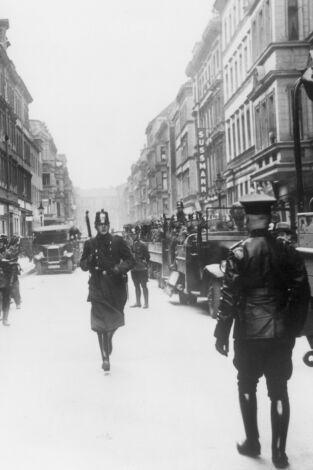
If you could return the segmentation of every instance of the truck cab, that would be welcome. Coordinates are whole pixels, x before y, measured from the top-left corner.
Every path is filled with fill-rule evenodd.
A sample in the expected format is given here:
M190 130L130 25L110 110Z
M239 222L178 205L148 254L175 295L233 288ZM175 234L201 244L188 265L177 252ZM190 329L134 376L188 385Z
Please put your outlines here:
M77 263L77 249L75 245L76 241L71 238L71 226L66 224L56 224L58 225L42 226L33 230L33 257L37 274L41 274L61 271L63 272L72 273Z

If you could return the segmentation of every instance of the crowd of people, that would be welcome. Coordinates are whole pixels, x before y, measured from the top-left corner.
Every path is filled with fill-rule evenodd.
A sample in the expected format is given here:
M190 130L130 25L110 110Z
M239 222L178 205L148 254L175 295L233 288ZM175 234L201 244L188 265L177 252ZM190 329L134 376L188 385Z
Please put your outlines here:
M19 263L20 243L20 238L17 236L13 236L9 239L6 235L1 235L0 238L0 317L4 326L10 326L8 320L11 302L14 301L16 305L16 308L20 308L21 304L21 298L19 284L19 277L21 270Z

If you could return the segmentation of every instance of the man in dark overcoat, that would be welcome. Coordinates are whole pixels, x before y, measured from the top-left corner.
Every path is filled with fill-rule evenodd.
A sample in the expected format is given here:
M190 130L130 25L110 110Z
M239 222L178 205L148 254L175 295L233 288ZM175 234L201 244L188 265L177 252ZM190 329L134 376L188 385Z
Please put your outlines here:
M90 272L89 285L89 293L87 301L91 302L91 329L97 333L102 359L102 368L106 371L110 370L110 362L109 357L112 351L112 337L115 331L120 327L124 325L124 308L127 298L127 272L134 266L135 262L130 250L123 238L119 236L114 236L108 232L110 226L108 213L102 210L96 213L95 224L97 235L85 242L80 263L81 270Z
M150 255L148 249L146 245L140 238L140 228L138 225L135 229L134 240L132 247L132 250L136 263L132 270L131 269L131 274L135 289L136 301L131 307L141 307L141 289L142 289L144 301L143 308L149 308L149 294L147 285L148 279L148 264L150 259Z
M272 205L275 199L265 195L255 195L246 196L240 201L245 210L249 237L233 246L227 260L215 333L217 351L226 357L228 353L228 340L233 321L234 325L234 364L237 370L239 401L247 440L237 446L238 452L249 457L257 457L261 451L257 421L257 407L256 390L258 381L264 374L271 404L272 448L272 460L275 468L287 468L288 459L285 451L290 411L287 383L292 374L292 354L296 337L302 329L306 316L310 294L306 270L300 255L289 242L281 238L275 239L268 230Z

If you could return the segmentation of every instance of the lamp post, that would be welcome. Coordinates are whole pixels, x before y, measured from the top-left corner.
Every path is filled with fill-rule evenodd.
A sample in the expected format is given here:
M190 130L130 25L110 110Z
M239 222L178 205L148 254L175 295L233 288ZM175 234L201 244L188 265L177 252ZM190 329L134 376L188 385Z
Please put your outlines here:
M44 209L44 208L42 204L42 201L40 201L40 204L38 208L40 217L40 223L42 227L43 225Z
M301 77L298 78L293 88L293 121L294 143L294 153L296 173L297 195L297 203L298 211L300 212L304 210L304 191L302 171L301 149L300 132L300 113L299 109L300 91L302 84L304 87L307 95L310 100L313 101L313 68L312 65L303 71ZM313 61L313 49L310 52L310 60Z

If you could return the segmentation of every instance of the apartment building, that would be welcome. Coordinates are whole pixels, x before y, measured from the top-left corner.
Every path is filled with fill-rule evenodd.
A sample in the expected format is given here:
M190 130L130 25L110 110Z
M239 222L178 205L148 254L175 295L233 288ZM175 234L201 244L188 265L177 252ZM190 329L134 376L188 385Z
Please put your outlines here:
M172 158L171 153L172 148L170 138L174 136L171 132L171 117L175 104L171 103L154 119L149 123L146 129L146 146L143 151L142 157L147 163L147 214L153 217L159 217L163 214L168 215L173 204L172 200L174 188L170 187L171 183L170 179Z
M5 233L9 235L29 235L31 231L32 205L32 162L36 165L39 151L30 132L28 112L28 108L32 98L24 82L18 74L6 51L10 44L7 38L7 31L9 27L9 21L3 18L0 22L0 233Z
M296 201L296 187L293 133L293 112L292 101L294 84L307 63L310 37L313 28L311 0L216 0L214 6L221 16L222 55L227 167L225 174L228 204L230 204L245 194L259 189L273 193L280 200L283 219L289 218L293 214ZM313 136L312 117L312 104L303 93L301 111L302 162L306 198L312 198L312 190L309 182L313 159L312 140Z
M75 223L75 214L76 206L73 187L69 174L67 166L67 160L65 154L59 154L53 138L44 122L37 120L30 120L31 131L37 144L41 149L41 171L42 185L41 198L39 202L39 206L33 208L36 215L34 218L34 225L49 225L59 223L71 222Z
M226 205L226 196L224 174L226 167L223 88L222 81L221 38L221 18L216 14L210 20L202 35L201 41L196 43L193 52L193 56L186 69L186 75L192 78L194 100L193 113L196 124L196 150L199 186L198 201L201 209Z
M199 185L197 163L196 159L197 157L195 150L196 146L195 123L193 116L193 88L191 80L181 86L176 98L176 108L173 114L173 127L175 142L174 162L171 166L172 170L170 177L172 180L172 187L176 186L176 190L172 198L173 202L171 209L172 214L175 210L177 201L183 201L184 207L186 213L195 211L199 193Z

